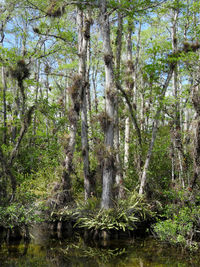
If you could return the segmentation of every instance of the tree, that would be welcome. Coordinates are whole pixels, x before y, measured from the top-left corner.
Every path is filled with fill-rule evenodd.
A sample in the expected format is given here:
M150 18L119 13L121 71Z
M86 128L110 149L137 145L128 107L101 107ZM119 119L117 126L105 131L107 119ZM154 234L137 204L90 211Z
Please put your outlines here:
M88 85L86 69L87 57L88 49L90 34L90 30L91 18L89 18L88 14L79 9L77 14L78 30L78 44L79 66L79 74L81 77L82 82L81 95L81 119L82 129L81 133L82 151L83 161L84 167L84 180L85 198L86 202L88 200L87 199L91 197L92 189L92 184L90 172L89 159L89 155L88 132L88 115L87 117L88 112L87 97L86 97Z
M113 59L113 54L110 41L110 33L109 16L107 12L107 0L100 0L100 17L99 19L101 30L103 46L103 52L105 67L105 127L105 158L103 164L103 183L102 194L101 207L108 210L112 205L112 190L114 175L114 157L113 152L114 142L113 144L114 136L114 123L115 105L115 101L116 91L114 78Z

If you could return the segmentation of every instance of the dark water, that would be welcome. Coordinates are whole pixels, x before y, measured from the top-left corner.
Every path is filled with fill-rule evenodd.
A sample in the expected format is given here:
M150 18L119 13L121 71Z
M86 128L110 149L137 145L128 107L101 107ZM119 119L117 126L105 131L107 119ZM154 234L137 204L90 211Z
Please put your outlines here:
M0 253L0 266L21 267L37 266L38 267L48 266L89 267L96 267L100 266L111 267L122 267L120 266L132 267L136 266L143 267L151 266L155 267L168 266L196 266L200 267L200 254L196 253L196 254L187 253L179 249L177 249L161 243L152 238L147 238L143 240L133 240L133 239L99 243L90 242L90 244L86 244L81 237L77 234L71 238L66 239L50 238L43 232L36 231L34 238L29 244L26 244L22 241L8 245L4 242L1 242Z

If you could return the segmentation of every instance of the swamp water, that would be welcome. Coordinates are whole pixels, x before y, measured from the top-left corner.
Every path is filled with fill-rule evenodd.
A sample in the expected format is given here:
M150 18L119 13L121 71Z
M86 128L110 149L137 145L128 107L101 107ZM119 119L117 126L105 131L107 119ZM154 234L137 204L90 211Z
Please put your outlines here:
M54 266L81 267L105 267L122 267L145 267L150 266L154 267L169 266L175 267L176 266L191 266L200 267L200 256L198 253L192 254L159 242L153 238L139 239L129 239L117 240L106 242L92 242L92 241L85 243L79 235L75 233L72 238L55 238L48 236L48 231L44 231L38 228L34 230L34 234L30 243L26 243L22 241L16 241L9 244L5 243L1 238L0 245L0 266L3 267L27 267L31 266L38 267Z

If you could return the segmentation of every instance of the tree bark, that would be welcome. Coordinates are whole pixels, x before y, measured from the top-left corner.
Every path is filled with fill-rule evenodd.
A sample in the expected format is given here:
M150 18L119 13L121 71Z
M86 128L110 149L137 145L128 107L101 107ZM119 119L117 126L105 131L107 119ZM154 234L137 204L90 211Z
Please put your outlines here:
M140 51L141 33L141 27L142 25L140 20L139 24L137 38L136 53L135 58L134 71L133 76L134 80L133 95L133 106L135 110L136 116L136 118L138 121L137 114L138 113L139 116L138 107L138 75L139 65ZM138 169L139 177L141 174L141 169L143 164L142 159L142 144L140 144L138 139L137 141L136 139L136 151L135 156L136 168ZM141 135L141 130L142 126L140 123L140 139L142 138ZM142 143L142 141L140 142Z
M113 63L113 55L110 42L110 32L109 17L107 11L107 0L99 0L100 8L100 24L102 37L104 58L105 66L105 106L106 119L105 136L105 156L103 164L103 185L102 192L101 207L104 209L108 209L112 207L112 191L114 175L114 163L113 150L114 128L114 121L115 101L116 91L114 78Z
M90 171L89 154L88 131L88 112L87 89L88 89L87 78L86 68L87 64L87 54L90 36L90 26L91 22L89 18L87 18L87 17L82 10L78 10L77 18L78 30L78 43L79 65L79 74L82 78L81 99L81 134L82 152L83 162L84 168L84 181L85 197L85 201L87 201L91 196L91 182Z
M69 121L70 119L69 133L66 137L66 143L64 147L65 157L64 161L63 162L63 169L61 185L62 192L58 193L57 197L58 205L64 205L69 202L72 201L71 186L71 174L73 170L73 157L75 148L76 140L76 136L79 116L80 110L82 81L82 77L79 75L75 75L72 77L73 81L72 86L68 88L70 94L71 102L71 107L68 113Z
M2 81L3 91L3 144L6 144L7 142L7 112L6 97L7 87L5 71L5 67L3 66L2 65L1 72ZM0 46L3 46L4 36L5 38L4 30L4 26L5 26L3 22L1 22L0 34L1 36L0 42Z
M194 138L194 142L193 161L193 170L194 168L193 174L193 178L191 182L191 188L194 188L196 184L200 179L200 93L199 86L194 86L193 89L193 95L192 100L194 108L196 112L195 123Z
M126 172L127 168L128 170L129 155L129 151L130 135L130 121L128 116L125 120L125 138L124 143L125 141L124 146L124 178L126 174Z
M123 178L122 168L122 164L120 155L120 151L119 132L119 116L118 112L119 104L119 97L117 94L116 99L115 118L115 124L114 141L114 145L116 153L116 178L115 176L117 188L117 192L116 196L120 199L120 198L124 197ZM116 49L115 62L115 66L116 72L115 79L119 81L120 72L121 68L121 55L122 43L123 25L123 21L122 16L120 12L118 12L118 25L116 41Z
M133 67L132 50L132 39L133 25L129 20L128 25L127 44L127 60L129 64L126 65L128 65L127 76L128 76L127 79L131 79L133 77L129 77L130 75L133 71ZM130 123L129 114L125 120L125 131L124 150L124 177L126 176L126 172L128 167L129 157L129 151L130 127ZM127 83L127 91L130 96L133 88L133 84L129 83L128 85ZM129 107L128 104L126 102L126 108L128 111Z
M4 66L2 66L2 77L3 93L3 144L6 144L7 142L7 108L6 99L7 85L6 81L5 70Z
M185 157L183 150L183 148L181 134L180 113L181 113L180 108L179 92L178 77L178 62L174 62L174 70L172 80L172 84L174 97L175 101L174 106L173 130L172 140L172 144L174 147L174 154L175 158L173 159L176 159L176 154L177 156L177 160L179 167L179 178L180 182L184 188L184 172L183 161ZM174 54L177 53L178 49L177 25L178 21L178 16L179 10L174 10L172 28L172 51Z

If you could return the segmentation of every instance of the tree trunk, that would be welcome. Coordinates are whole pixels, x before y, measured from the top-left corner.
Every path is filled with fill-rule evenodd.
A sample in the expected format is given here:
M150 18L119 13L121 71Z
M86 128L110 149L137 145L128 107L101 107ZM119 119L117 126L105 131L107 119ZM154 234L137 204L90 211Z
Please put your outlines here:
M137 167L136 167L139 171L140 174L142 162L141 158L142 150L142 140L140 128L138 124L136 113L136 105L131 103L133 102L129 99L131 99L136 102L136 78L137 80L136 69L137 69L139 54L140 30L139 28L138 39L136 61L135 65L133 64L132 51L132 40L133 26L133 22L129 20L128 26L127 47L127 65L126 78L126 82L127 94L118 83L118 89L121 91L125 98L127 107L129 110L131 117L132 122L134 127L135 127L138 138L137 143L137 145L139 153L138 157L136 161L137 163ZM125 154L125 164L128 156L128 149L129 143L127 142L129 138L127 138L129 135L128 131L130 130L129 119L127 118L125 122L125 149L124 148ZM125 166L125 170L126 170L126 166ZM123 174L126 175L126 173Z
M110 33L109 16L107 12L107 0L100 0L100 24L102 37L105 68L105 117L106 115L105 122L105 156L103 164L103 183L102 194L101 207L105 209L109 209L112 205L112 191L114 175L114 160L113 151L114 129L114 121L115 101L116 91L115 86L113 66L113 55L110 42Z
M23 119L20 131L19 136L15 145L13 149L10 154L9 158L7 160L3 153L2 149L0 147L0 158L3 169L4 174L8 177L10 178L12 190L12 195L10 199L10 201L14 200L15 196L17 182L15 177L12 172L12 168L13 162L17 155L19 150L20 145L26 132L27 132L28 128L30 125L32 117L32 114L35 108L35 106L31 106L24 116L24 119Z
M88 88L87 81L86 65L87 61L87 53L90 36L90 20L84 14L82 10L78 10L77 18L78 30L78 43L79 65L79 74L82 78L81 99L81 135L82 149L82 153L84 169L84 181L85 197L85 201L87 201L87 199L91 197L91 182L90 173L89 154L88 131L88 115L87 117L88 109L88 104L86 95L87 91L87 86Z
M63 171L61 185L62 192L57 195L58 204L63 205L71 201L72 200L71 187L71 174L73 170L73 158L76 141L76 136L79 116L80 108L80 103L82 84L82 77L79 75L75 75L72 77L73 81L72 86L68 88L70 94L71 102L71 107L68 113L68 115L70 123L69 129L69 133L66 137L66 144L64 148L65 156L65 158L63 162Z
M138 66L140 54L140 49L141 33L141 26L142 26L141 22L139 22L139 26L138 30L137 41L136 52L134 68L134 76L133 74L134 79L133 96L133 101L134 105L136 108L137 110L137 96L138 92L137 88L138 70ZM131 54L132 52L132 46L131 48Z
M6 144L7 142L7 111L6 98L7 86L6 79L5 70L3 66L2 67L2 77L3 93L3 144Z
M119 199L123 197L124 195L122 171L122 165L120 155L120 151L119 132L119 116L118 112L119 104L119 97L117 94L116 98L115 119L115 125L114 140L114 144L116 155L116 178L115 176L117 188L117 193L116 195ZM121 67L121 57L122 41L123 21L122 16L120 12L118 12L118 25L116 41L116 49L115 62L115 66L116 72L115 79L119 80L120 71Z
M130 120L128 116L125 120L125 139L124 143L125 141L124 146L124 177L126 176L126 172L128 168L129 156L129 151L130 135Z
M130 82L130 79L132 79L131 75L133 75L133 70L134 70L133 66L132 51L132 39L133 25L130 21L128 24L127 44L127 66L128 64L127 73L127 83L126 85L128 94L131 95L131 90L132 92L134 84ZM129 149L130 127L130 123L129 114L125 120L125 132L124 151L124 177L126 176L126 172L128 167L129 157ZM126 102L126 109L128 110L129 107L128 106Z
M181 137L180 112L180 103L179 96L178 75L178 62L175 62L174 70L173 74L172 83L174 97L175 101L173 125L173 138L172 145L174 145L174 152L175 150L174 156L175 156L177 152L177 159L179 167L179 178L180 182L184 188L184 179L183 174L184 172L183 167L183 163L184 155L182 142ZM172 51L173 53L177 53L178 49L177 28L178 14L179 10L175 10L174 13L173 17L172 34Z
M140 20L139 25L137 37L136 53L135 58L134 71L133 76L134 80L133 95L133 107L135 108L136 118L137 118L138 103L137 104L138 100L138 71L140 52L141 31L141 27L142 25ZM136 140L136 150L135 157L136 167L140 177L141 173L141 169L143 164L142 159L142 144L139 143L139 140ZM141 130L141 126L143 125L140 125L140 132ZM139 111L138 114L139 116Z
M159 120L159 116L162 109L162 101L164 97L173 73L174 65L172 64L169 71L165 82L162 88L162 91L159 98L158 103L159 103L157 109L153 123L152 130L152 135L151 140L147 154L143 170L141 178L140 188L139 189L139 193L140 195L144 194L144 191L146 183L149 166L153 150L153 149L157 134Z
M6 99L7 85L6 80L5 69L3 65L1 68L1 74L3 90L3 144L6 144L7 142L7 110ZM0 47L3 47L3 43L5 35L4 32L4 26L5 26L3 22L1 22L0 34L1 36L0 43Z
M193 178L191 184L191 188L194 188L197 182L199 181L200 177L200 93L199 86L194 86L193 91L193 96L192 100L194 108L196 112L195 122L194 139L194 143L193 162L194 170L193 173Z

